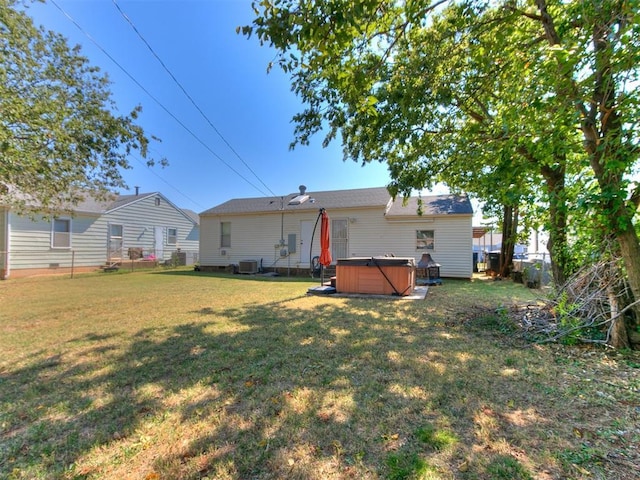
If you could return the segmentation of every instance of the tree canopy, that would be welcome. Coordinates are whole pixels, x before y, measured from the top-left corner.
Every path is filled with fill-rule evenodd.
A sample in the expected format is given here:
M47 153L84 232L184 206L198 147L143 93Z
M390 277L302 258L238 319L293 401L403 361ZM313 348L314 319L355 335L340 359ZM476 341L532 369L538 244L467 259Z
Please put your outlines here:
M341 137L345 158L361 162L387 162L392 178L390 192L405 195L440 181L455 189L463 189L483 199L510 207L544 205L537 210L550 233L555 275L561 280L571 269L568 235L572 225L584 226L584 217L618 242L634 297L640 298L640 249L634 223L640 201L640 185L631 179L638 161L638 122L640 118L640 6L638 0L561 1L557 0L450 1L440 0L262 0L254 5L256 19L241 32L275 48L279 54L274 62L291 75L292 88L302 100L305 108L296 115L293 146L308 143L312 135L325 131L325 144Z
M88 193L97 198L104 197L109 191L125 186L121 170L129 167L128 155L135 149L152 164L152 160L147 157L148 139L136 120L141 108L137 106L129 115L119 115L109 89L109 79L80 54L80 47L70 47L62 35L36 27L24 9L29 5L17 0L0 0L0 203L22 210L32 206L44 211L53 211L71 206Z

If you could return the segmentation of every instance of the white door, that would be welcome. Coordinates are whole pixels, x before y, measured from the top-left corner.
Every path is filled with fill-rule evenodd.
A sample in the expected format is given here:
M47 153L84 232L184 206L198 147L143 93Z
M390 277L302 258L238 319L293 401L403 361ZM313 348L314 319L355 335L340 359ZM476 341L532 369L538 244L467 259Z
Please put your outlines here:
M108 260L109 262L122 260L123 256L123 226L118 224L109 224L108 235Z
M154 250L155 250L154 254L158 260L163 260L164 232L164 228L156 226L154 230Z
M300 237L300 244L299 248L300 256L300 263L307 266L309 265L311 243L315 221L302 220L301 222ZM312 257L320 254L320 245L314 242L313 249L315 253L310 256Z

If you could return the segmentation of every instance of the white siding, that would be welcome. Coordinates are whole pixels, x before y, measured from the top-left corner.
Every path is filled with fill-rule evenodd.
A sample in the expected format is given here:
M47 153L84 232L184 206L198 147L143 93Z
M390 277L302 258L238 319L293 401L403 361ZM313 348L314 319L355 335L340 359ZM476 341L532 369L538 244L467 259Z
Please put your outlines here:
M199 247L199 228L177 209L160 196L149 196L105 214L101 219L107 229L107 223L123 225L123 256L127 256L128 247L143 247L145 252L153 250L155 246L154 232L156 227L162 227L163 237L162 243L163 251L163 260L171 259L171 254L179 248L184 251L197 252ZM178 233L177 244L171 245L167 243L167 228L176 228ZM159 205L156 205L156 198L160 199ZM106 247L107 237L105 232L105 249Z
M71 218L71 248L51 248L51 235L52 227L50 221L42 218L35 220L9 213L10 227L10 270L33 268L46 268L56 266L62 267L81 266L97 266L105 261L105 234L96 216L80 215Z
M10 235L7 247L10 252L9 261L10 270L63 267L97 267L107 262L107 256L109 223L123 224L123 255L126 259L128 247L142 247L148 251L154 248L154 227L161 227L164 233L163 238L164 260L170 259L173 252L178 248L197 256L199 245L199 227L161 196L159 206L155 202L156 196L149 196L103 215L78 213L72 216L61 216L61 218L71 218L71 248L51 248L51 221L41 218L34 220L8 212L8 218ZM177 228L178 237L176 245L167 245L166 228ZM8 249L3 247L0 251Z
M259 265L261 260L264 268L308 266L308 260L300 262L300 221L305 220L315 222L318 214L310 213L287 213L283 216L279 214L215 216L201 217L200 263L204 266L226 266L244 260L257 260ZM280 239L284 240L286 248L289 234L295 234L297 240L296 253L284 258L280 256ZM231 247L220 247L221 233L221 222L231 222ZM320 247L319 240L320 228L319 223L313 242L315 255L319 255Z
M8 254L7 250L8 246L8 209L5 207L0 207L0 279L4 278L6 274L7 262Z
M435 250L429 251L436 262L441 264L441 277L471 278L472 274L472 215L454 215L433 217L408 218L395 221L385 218L383 210L379 208L364 209L344 209L328 212L330 219L348 219L348 256L378 256L389 254L405 257L414 257L417 262L425 251L416 249L416 230L435 230ZM281 237L281 224L285 243L289 234L295 233L300 242L300 224L301 220L316 221L318 214L308 213L287 212L283 217L279 214L243 215L214 215L201 217L200 261L202 266L224 266L244 260L262 260L263 267L308 267L308 260L300 261L300 251L288 258L280 258L280 247L275 248ZM220 222L231 222L231 248L220 248ZM314 239L314 255L319 255L319 223Z

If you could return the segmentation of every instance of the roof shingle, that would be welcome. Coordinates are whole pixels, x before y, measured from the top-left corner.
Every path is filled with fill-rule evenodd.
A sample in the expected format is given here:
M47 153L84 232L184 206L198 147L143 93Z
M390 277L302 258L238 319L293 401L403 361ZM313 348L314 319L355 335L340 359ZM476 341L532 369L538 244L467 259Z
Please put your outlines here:
M253 214L286 211L316 211L322 208L329 210L349 208L380 208L388 217L404 216L418 216L418 202L420 197L412 197L407 200L407 204L403 206L403 198L397 198L391 203L391 197L386 187L313 192L306 192L309 198L304 203L293 205L287 203L293 198L301 194L298 192L282 197L239 198L230 200L205 211L199 215L212 215ZM466 195L434 195L422 197L422 215L473 214L471 203Z
M296 205L288 205L289 200L301 194L298 192L281 197L266 197L233 199L205 211L201 215L246 214L253 213L264 213L273 212L286 211L311 211L323 208L328 210L339 208L371 208L380 207L384 209L390 200L390 196L385 186L372 188L345 190L310 192L305 193L309 198L303 203Z
M432 216L456 214L464 214L473 215L473 209L470 201L467 195L432 195L434 196L411 197L407 200L407 204L403 205L403 198L396 198L387 213L387 217L402 216L418 216L419 200L422 199L422 216Z

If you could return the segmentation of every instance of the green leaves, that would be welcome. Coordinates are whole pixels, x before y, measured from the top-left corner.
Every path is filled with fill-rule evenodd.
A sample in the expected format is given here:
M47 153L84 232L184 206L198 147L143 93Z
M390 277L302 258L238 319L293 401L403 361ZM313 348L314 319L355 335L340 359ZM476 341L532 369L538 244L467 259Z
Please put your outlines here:
M5 192L1 201L19 210L26 208L18 199L27 197L33 206L46 211L67 208L79 199L81 191L89 190L99 197L110 190L124 186L121 170L129 167L128 154L137 149L145 159L149 142L141 127L135 124L140 108L135 108L128 116L114 114L115 106L108 88L108 78L82 56L78 47L71 48L61 35L36 28L26 13L18 8L19 2L12 0L0 0L0 142L2 153L0 160L0 184Z
M324 145L341 136L345 158L360 162L386 161L392 177L391 192L404 194L442 182L456 189L465 190L492 205L517 205L529 225L546 224L560 250L565 250L567 224L581 225L571 233L576 237L587 234L583 220L601 219L610 234L626 230L633 217L624 180L638 163L640 91L636 86L640 77L640 37L638 0L604 0L596 2L542 0L531 2L465 0L461 2L338 0L310 1L283 0L262 3L252 26L243 33L257 33L261 41L269 41L280 53L280 66L291 75L293 87L307 109L295 117L294 145L307 143L311 135L325 131Z

